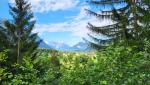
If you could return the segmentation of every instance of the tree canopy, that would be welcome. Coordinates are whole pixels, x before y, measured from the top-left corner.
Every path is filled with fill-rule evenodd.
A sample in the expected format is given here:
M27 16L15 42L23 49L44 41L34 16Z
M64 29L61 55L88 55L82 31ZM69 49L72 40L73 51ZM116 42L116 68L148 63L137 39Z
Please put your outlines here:
M2 25L0 31L0 36L1 42L0 40L0 45L2 45L2 47L1 51L5 49L7 49L9 53L8 52L9 56L8 59L15 63L21 63L23 58L23 56L28 56L33 54L35 49L38 47L39 41L35 40L37 39L37 35L36 33L32 33L32 31L34 27L35 21L31 19L33 19L33 14L31 10L31 4L24 0L15 0L15 6L9 6L10 10L10 13L12 17L12 20L4 20L2 23Z
M93 25L89 23L88 25L89 31L90 29L93 33L100 34L101 34L108 37L108 39L104 40L102 40L90 34L88 35L95 41L90 43L93 47L98 48L105 44L112 43L115 45L134 45L141 44L144 39L148 39L149 33L150 35L149 29L149 25L150 21L148 20L150 16L149 15L150 6L148 5L149 1L147 0L109 0L91 0L87 3L94 5L92 6L97 6L97 8L100 8L100 11L96 11L88 10L88 14L89 13L92 15L104 20L105 19L109 19L109 20L114 23L106 26L101 26L101 27ZM107 9L108 8L110 9Z

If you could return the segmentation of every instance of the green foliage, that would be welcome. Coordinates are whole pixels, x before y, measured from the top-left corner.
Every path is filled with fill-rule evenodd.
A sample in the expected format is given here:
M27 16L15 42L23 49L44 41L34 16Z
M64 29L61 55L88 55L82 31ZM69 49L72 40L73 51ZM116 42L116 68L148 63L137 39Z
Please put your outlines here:
M37 34L31 33L34 27L35 21L31 20L33 17L33 13L31 11L31 5L27 2L24 0L15 0L15 5L13 6L10 5L10 13L12 17L12 20L4 20L1 25L0 28L0 45L2 48L1 47L0 52L7 49L8 51L8 59L9 59L8 63L12 64L16 63L20 63L21 64L23 60L23 56L27 56L34 57L35 53L34 52L37 47L38 47L38 43L36 39L37 39ZM34 56L31 56L32 55Z
M146 50L144 51L138 52L134 52L134 50L130 47L125 47L127 48L122 47L118 47L114 48L112 47L110 47L100 52L99 51L96 57L90 56L89 57L84 55L85 56L80 55L79 57L74 57L70 59L71 56L69 56L69 59L64 59L66 60L64 66L63 75L61 78L61 83L60 85L101 85L143 85L141 84L149 85L150 81L149 82L150 75L149 70L150 72L149 64L150 66L149 59L149 54Z
M38 85L37 82L36 73L37 75L37 70L33 68L33 65L30 60L24 59L24 63L23 65L19 65L15 64L17 65L12 65L11 70L10 72L9 69L11 69L7 67L1 68L0 67L1 71L0 71L1 73L0 78L1 76L1 80L0 84L3 85Z
M136 47L128 47L120 46L116 47L110 46L98 52L84 53L75 53L61 52L49 50L36 50L39 51L38 57L33 61L28 57L24 57L24 63L21 65L14 65L13 64L12 69L17 70L16 73L11 72L5 67L0 68L0 73L1 85L140 85L144 84L145 85L149 85L150 81L149 79L150 77L150 51L149 53L150 47L150 42L148 41L143 41L145 42L144 49L143 51L136 50ZM5 54L4 52L2 55Z
M33 63L34 63L34 68L38 70L37 75L37 77L39 84L44 85L58 85L58 82L61 75L60 68L59 60L58 59L59 55L57 51L53 50L40 49L36 51L38 51L38 54L37 54L39 57L35 59Z
M7 56L6 58L7 52L8 51L3 51L5 52L0 52L0 63L5 62L6 62Z
M6 20L2 26L0 26L0 59L0 85L144 85L150 85L150 48L149 31L150 23L149 19L150 9L149 0L143 0L139 3L135 2L133 3L134 0L103 0L99 1L95 0L92 0L91 4L104 5L110 5L111 2L118 3L127 3L127 8L121 9L113 10L114 21L117 21L117 24L121 25L116 28L121 30L114 30L120 33L119 37L114 37L121 42L125 42L125 39L130 40L129 38L134 38L135 43L131 43L134 45L127 45L125 46L121 44L117 45L118 46L110 45L100 51L86 53L66 52L61 52L54 50L43 49L39 49L35 50L38 44L36 41L36 34L32 34L31 32L34 26L34 21L29 20L34 16L30 10L30 4L28 4L23 0L15 0L17 6L13 7L10 6L12 16L15 20L11 21ZM115 27L109 26L101 27L105 29L98 29L90 24L89 25L92 30L98 33L102 33L108 35L116 32L107 29L111 28L114 29ZM98 15L93 12L97 17L105 17L110 18L110 15ZM132 25L130 29L133 34L129 33L126 29L128 25ZM128 17L124 12L128 9ZM101 47L101 46L93 43L97 48ZM93 38L96 42L99 39ZM33 60L33 55L37 56ZM133 17L129 17L133 13ZM128 20L131 18L131 22ZM119 38L123 38L123 41Z
M149 30L150 26L149 27L150 22L149 17L150 19L150 6L147 4L150 4L150 2L147 0L116 0L88 0L90 4L91 4L97 7L98 10L95 11L95 9L88 10L89 13L94 16L101 20L109 20L113 23L105 26L96 26L89 23L88 25L89 31L90 29L93 33L89 34L89 37L94 41L89 41L90 45L95 48L100 49L104 46L108 45L108 44L112 43L115 45L126 45L124 46L132 45L130 46L137 45L143 45L143 41L144 39L148 39L150 32ZM106 38L104 39L100 39L102 38L98 37L102 35L105 36ZM92 34L94 33L94 35ZM95 35L96 33L96 37ZM101 35L99 35L100 33ZM118 6L120 7L117 7Z

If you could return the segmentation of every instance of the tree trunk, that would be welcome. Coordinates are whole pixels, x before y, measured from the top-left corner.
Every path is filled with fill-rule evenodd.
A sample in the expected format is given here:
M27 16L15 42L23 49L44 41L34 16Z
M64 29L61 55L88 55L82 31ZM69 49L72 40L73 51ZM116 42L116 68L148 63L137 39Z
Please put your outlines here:
M18 36L18 40L17 53L17 64L20 64L20 33Z

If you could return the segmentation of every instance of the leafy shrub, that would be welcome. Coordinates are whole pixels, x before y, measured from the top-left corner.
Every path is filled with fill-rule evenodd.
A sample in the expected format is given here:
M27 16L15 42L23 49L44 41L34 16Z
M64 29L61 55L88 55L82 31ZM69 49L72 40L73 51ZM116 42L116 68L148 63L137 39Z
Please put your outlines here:
M148 85L150 82L149 77L150 79L150 55L147 50L144 50L139 52L135 52L133 48L129 47L118 47L114 48L112 47L108 47L108 48L102 51L98 52L96 57L85 55L73 56L75 55L70 55L64 58L63 56L63 58L65 62L63 62L62 69L63 77L62 75L60 85L141 85L143 84Z
M1 85L144 85L149 85L150 81L150 53L149 51L150 45L148 41L144 46L143 50L140 51L135 49L137 47L124 47L120 46L113 48L115 47L109 47L105 49L98 52L85 53L65 52L61 52L49 50L39 50L38 57L33 61L27 57L24 59L24 63L21 65L12 65L12 70L17 70L15 73L9 70L7 66L4 66L0 68L0 75ZM0 54L1 55L0 60L1 62L6 63L7 61L7 57L4 57L6 53L4 52Z

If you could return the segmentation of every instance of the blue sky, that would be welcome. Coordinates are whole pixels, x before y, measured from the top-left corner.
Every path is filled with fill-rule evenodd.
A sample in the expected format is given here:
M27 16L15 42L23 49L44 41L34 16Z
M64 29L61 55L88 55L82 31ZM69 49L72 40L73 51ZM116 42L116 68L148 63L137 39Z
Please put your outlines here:
M32 5L32 9L34 13L34 18L36 21L35 30L34 28L33 32L37 32L40 37L47 43L52 42L50 41L57 42L63 42L70 45L73 45L81 41L82 41L83 36L85 38L87 37L87 33L89 33L89 31L86 27L88 22L90 22L98 25L99 23L99 21L93 17L89 16L86 12L85 9L90 9L90 6L86 3L84 2L87 0L28 0ZM11 18L11 16L9 14L8 2L9 3L14 3L14 0L0 0L0 11L1 11L0 15L0 19L6 18L5 19ZM102 20L100 25L104 25L109 22L103 21Z

